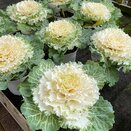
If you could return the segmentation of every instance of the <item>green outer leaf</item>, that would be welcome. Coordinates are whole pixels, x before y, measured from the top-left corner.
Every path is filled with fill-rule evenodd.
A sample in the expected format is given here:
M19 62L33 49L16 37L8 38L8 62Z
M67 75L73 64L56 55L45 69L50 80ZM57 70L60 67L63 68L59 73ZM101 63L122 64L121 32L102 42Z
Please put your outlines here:
M52 49L54 48L49 48L48 53L49 58L51 59L52 58L55 64L59 64L63 61L65 52L62 52L58 50Z
M0 90L6 90L8 87L8 82L6 81L0 81Z
M23 34L27 34L27 35L32 33L33 32L31 26L28 25L24 23L17 23L17 29L20 30Z
M41 61L42 60L45 54L44 54L44 51L42 49L38 49L38 48L34 49L34 53L32 59L30 60L30 63L29 63L32 66L32 65L38 65ZM35 48L35 47L34 47Z
M106 68L106 73L105 78L107 82L107 84L108 82L110 87L114 85L115 85L115 84L119 79L119 75L117 70L115 69L117 68L112 68L114 67L110 68Z
M11 33L9 34L11 34L17 31L16 26L16 24L12 21L10 20L5 11L1 10L0 11L0 36L7 34Z
M37 84L38 84L40 79L45 71L49 69L54 67L56 65L50 60L42 60L38 66L34 67L32 71L29 73L29 77L28 81L33 85L37 86Z
M106 77L105 71L106 70L97 63L98 62L88 61L83 67L83 68L86 72L87 74L91 76L95 79L97 80L99 88L102 89L102 88L106 82L105 75Z
M26 80L25 82L21 83L18 85L18 89L21 95L26 97L30 97L32 94L31 93L30 86L30 82L29 84Z
M71 8L75 11L79 10L79 5L81 2L81 0L71 0L70 7Z
M82 32L82 36L80 38L80 42L82 43L80 48L87 48L85 47L89 46L90 42L90 38L93 34L95 31L91 29L83 29Z
M122 17L122 14L120 9L116 8L115 9L112 13L112 17L111 20L115 20L115 21Z
M102 63L102 65L105 70L105 80L107 84L108 82L110 87L114 85L115 85L115 84L119 79L119 75L118 71L117 67L118 69L117 63L114 62L109 60L108 58L103 55L105 54L103 54L99 51L92 45L92 47L90 47L90 49L93 55L93 52L97 57L98 59L96 60L100 63Z
M118 72L115 68L111 67L104 67L103 65L103 67L99 65L99 63L91 61L88 61L83 67L83 68L86 72L86 73L96 79L98 83L99 88L102 89L105 84L108 83L110 87L114 85L115 85L115 83L119 80L119 76Z
M95 27L95 32L93 33L98 32L107 28L118 28L118 26L117 26L115 21L110 21L105 23L101 26Z
M22 104L21 109L22 114L26 117L26 118L30 126L33 130L42 129L42 131L57 131L60 127L60 125L58 119L55 115L46 116L43 112L40 112L37 106L38 105L36 105L31 101L26 101Z
M90 111L89 116L90 116L89 118L91 122L89 126L85 129L81 129L80 131L108 131L112 128L114 121L114 113L111 103L106 100L104 100L101 96L100 98L97 102L89 111Z

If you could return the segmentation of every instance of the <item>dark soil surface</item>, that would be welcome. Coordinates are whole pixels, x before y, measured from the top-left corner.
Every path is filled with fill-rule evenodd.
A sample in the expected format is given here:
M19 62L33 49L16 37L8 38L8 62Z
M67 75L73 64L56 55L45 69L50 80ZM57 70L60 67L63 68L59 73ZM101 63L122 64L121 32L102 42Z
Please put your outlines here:
M0 0L0 7L1 9L5 9L7 6L7 5L19 2L20 1L22 0Z

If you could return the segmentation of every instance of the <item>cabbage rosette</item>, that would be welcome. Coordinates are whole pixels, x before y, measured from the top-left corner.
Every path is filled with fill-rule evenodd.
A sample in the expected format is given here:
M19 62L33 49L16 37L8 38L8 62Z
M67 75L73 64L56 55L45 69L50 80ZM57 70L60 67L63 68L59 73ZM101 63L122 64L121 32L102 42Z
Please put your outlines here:
M82 29L80 25L76 22L75 23L71 21L63 19L62 20L58 20L53 22L50 22L46 28L44 27L40 32L40 34L42 41L50 47L56 49L54 50L64 51L71 50L75 47L79 47L81 46L80 37L82 37Z
M19 2L16 4L14 4L10 6L8 6L6 10L9 17L13 20L19 23L26 23L30 25L37 24L38 22L42 22L46 19L47 15L47 9L43 7L44 6L40 3L33 0L26 0Z
M0 37L0 73L10 73L17 69L20 65L27 62L28 60L28 59L32 58L33 54L33 49L31 45L23 40L23 39L18 37L9 35L5 35L5 36Z
M39 66L35 67L29 75L28 82L22 83L20 90L24 95L25 101L21 107L21 111L26 118L30 125L32 129L42 129L43 131L47 130L52 131L56 131L60 128L78 129L81 131L95 131L100 130L107 131L112 128L114 122L114 118L113 111L111 104L107 101L100 97L99 89L97 80L92 75L88 75L88 68L80 63L71 62L69 63L58 65L57 66L50 60L46 60L48 61L43 60ZM27 92L28 89L28 94ZM30 94L29 92L30 89Z
M120 29L118 28L108 28L101 31L94 33L91 38L92 42L92 45L95 50L100 54L106 58L107 58L113 63L118 65L118 66L127 68L131 69L131 52L130 54L131 46L131 37Z
M87 0L83 1L83 2L79 4L79 9L76 10L76 12L75 17L81 21L81 20L88 23L91 23L97 26L100 25L101 25L112 20L117 20L120 16L121 18L121 15L120 10L115 7L114 6L111 1L105 0L104 1L100 0L96 1L94 0L90 0L86 1Z
M23 76L26 72L26 70L31 68L33 65L37 65L37 64L43 55L43 50L42 52L39 48L35 49L33 44L31 45L29 41L23 37L10 35L5 35L0 37L0 77L1 75L0 81L1 87L0 89L5 89L7 88L6 84L7 84L9 80L16 79ZM37 58L38 57L40 58Z

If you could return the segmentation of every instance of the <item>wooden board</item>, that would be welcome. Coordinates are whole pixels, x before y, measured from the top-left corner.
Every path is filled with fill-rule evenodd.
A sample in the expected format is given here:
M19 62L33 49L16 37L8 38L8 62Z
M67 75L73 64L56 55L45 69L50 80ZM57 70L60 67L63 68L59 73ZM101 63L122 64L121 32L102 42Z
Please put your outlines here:
M5 95L1 92L0 93L0 131L31 131L25 119L22 115L14 106Z

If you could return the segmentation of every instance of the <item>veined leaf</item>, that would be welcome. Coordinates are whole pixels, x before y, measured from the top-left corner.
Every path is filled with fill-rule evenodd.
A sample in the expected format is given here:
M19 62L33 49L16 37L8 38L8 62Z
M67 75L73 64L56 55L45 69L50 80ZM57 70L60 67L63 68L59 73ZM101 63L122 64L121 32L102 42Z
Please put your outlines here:
M26 81L22 83L21 82L18 86L18 89L21 95L25 97L30 97L31 95L30 84Z
M90 124L86 129L82 129L79 131L108 131L112 128L114 121L114 113L111 103L106 100L104 100L101 96L100 98L94 106L90 109L89 118L91 123Z
M57 131L60 127L58 119L55 115L52 115L46 116L43 111L42 113L38 108L37 105L36 105L31 101L26 101L22 104L21 109L23 115L24 115L28 122L31 128L34 130L42 129L42 131Z
M81 36L80 41L82 44L80 48L84 48L88 46L90 43L90 37L93 35L94 31L95 30L89 29L83 29L82 32L82 38Z
M0 11L0 36L7 34L11 33L9 34L11 34L15 32L16 30L17 32L16 25L13 21L10 20L5 11L1 10Z
M83 68L86 72L87 74L91 76L95 79L97 80L98 85L101 90L102 88L106 82L105 76L106 74L105 73L105 69L98 64L97 62L89 61L83 66Z
M33 69L29 74L29 79L28 80L31 84L36 85L38 84L40 79L45 71L49 69L54 67L55 66L53 62L50 60L42 60L40 64L38 64L40 65L33 68Z
M6 90L8 87L8 82L6 81L0 81L0 90Z
M100 66L99 63L91 61L88 61L83 67L87 74L95 78L93 79L96 79L98 84L98 85L101 90L106 83L109 84L110 87L114 85L115 85L115 84L119 79L119 75L117 69L116 69L112 67L108 67Z
M110 87L114 85L115 85L115 83L119 80L119 76L118 72L115 68L111 67L113 68L106 68L106 74L105 78L107 82L107 84L108 82Z

